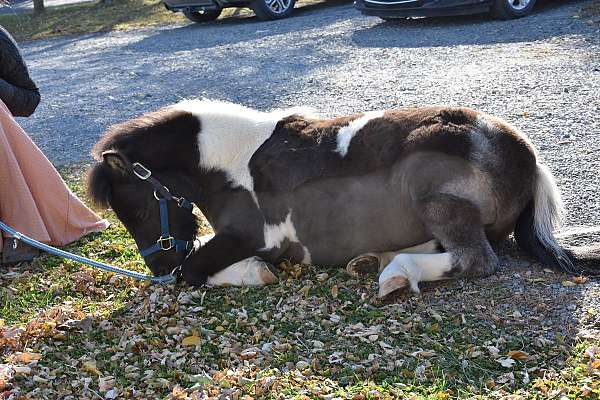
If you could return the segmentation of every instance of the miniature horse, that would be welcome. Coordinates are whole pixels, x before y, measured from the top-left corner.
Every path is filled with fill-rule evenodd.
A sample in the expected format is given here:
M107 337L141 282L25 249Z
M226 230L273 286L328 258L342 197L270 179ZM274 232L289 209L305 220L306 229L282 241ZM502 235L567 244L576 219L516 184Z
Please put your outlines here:
M280 260L321 265L345 265L353 273L371 269L380 270L380 296L408 286L418 292L418 282L460 277L481 277L493 274L499 260L489 244L513 233L519 246L537 260L567 272L592 271L598 252L581 256L560 247L552 233L559 223L562 210L560 195L550 171L537 160L536 151L526 136L502 120L467 108L429 107L369 112L331 119L320 119L300 108L262 112L234 104L207 100L187 100L111 127L92 151L97 162L90 171L87 184L90 197L99 205L113 208L136 242L153 274L165 274L178 265L183 279L191 284L263 284L278 280L269 267ZM216 233L203 247L196 242L198 207Z

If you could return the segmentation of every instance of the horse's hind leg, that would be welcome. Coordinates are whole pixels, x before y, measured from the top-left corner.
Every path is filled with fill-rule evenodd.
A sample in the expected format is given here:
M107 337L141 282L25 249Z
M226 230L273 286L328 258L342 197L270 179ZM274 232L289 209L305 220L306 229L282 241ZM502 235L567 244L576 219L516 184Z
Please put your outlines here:
M394 257L402 253L429 254L440 253L444 251L441 247L440 242L434 239L424 243L396 251L373 253L375 252L362 254L354 258L346 264L346 268L347 272L355 276L372 273L381 273L385 267L389 264Z
M418 283L422 281L432 281L460 277L478 277L490 275L497 269L498 259L491 247L486 237L479 209L469 201L449 194L436 194L420 200L417 204L421 217L426 227L441 244L447 253L439 254L401 254L396 256L385 268L379 278L380 290L380 296L385 296L393 291L410 285L413 290L418 292Z

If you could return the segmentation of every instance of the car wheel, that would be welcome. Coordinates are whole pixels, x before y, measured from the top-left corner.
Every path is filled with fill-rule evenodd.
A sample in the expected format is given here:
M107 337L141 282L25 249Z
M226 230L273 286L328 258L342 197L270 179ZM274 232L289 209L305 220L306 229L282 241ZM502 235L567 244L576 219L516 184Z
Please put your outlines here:
M260 20L271 20L285 18L289 17L293 10L295 4L295 0L253 0L250 6Z
M184 15L191 21L196 23L200 23L212 21L218 18L222 11L222 8L217 10L192 11L183 11Z
M536 1L537 0L494 0L494 2L491 9L491 13L494 18L503 19L508 19L519 18L524 16L530 13Z

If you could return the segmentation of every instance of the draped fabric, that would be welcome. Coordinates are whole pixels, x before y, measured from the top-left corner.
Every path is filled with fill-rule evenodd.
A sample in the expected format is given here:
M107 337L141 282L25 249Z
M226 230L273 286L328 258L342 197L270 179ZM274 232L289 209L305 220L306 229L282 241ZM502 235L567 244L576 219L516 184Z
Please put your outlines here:
M101 231L107 228L108 222L100 218L71 192L51 163L18 124L5 104L0 100L0 219L13 228L41 242L59 246L72 242L89 233ZM0 237L0 247L2 244L2 236L6 237L4 231Z

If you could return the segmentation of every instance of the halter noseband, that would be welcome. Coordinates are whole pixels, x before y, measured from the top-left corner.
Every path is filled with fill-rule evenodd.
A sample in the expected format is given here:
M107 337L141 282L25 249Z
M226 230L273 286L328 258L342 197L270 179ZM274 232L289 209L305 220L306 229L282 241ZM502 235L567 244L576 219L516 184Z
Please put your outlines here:
M154 187L154 197L159 203L161 231L161 236L157 239L156 243L144 249L140 249L140 253L142 257L148 256L160 251L168 251L174 248L176 252L187 252L188 256L194 248L194 240L189 241L177 239L170 235L168 213L168 201L174 201L178 207L188 210L197 218L199 210L196 205L183 197L175 197L170 192L159 180L153 177L151 171L139 162L134 162L131 166L133 174L142 181L146 181Z

